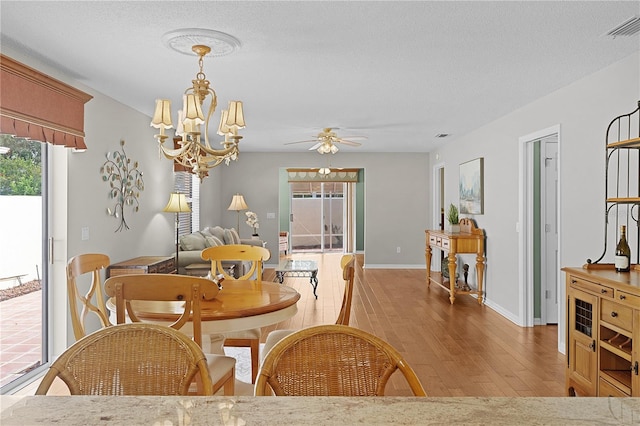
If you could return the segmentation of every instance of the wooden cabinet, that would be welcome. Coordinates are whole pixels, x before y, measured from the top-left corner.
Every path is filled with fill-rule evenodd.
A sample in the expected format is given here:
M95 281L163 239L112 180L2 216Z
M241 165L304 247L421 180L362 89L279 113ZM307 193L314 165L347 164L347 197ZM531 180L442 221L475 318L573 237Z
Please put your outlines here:
M425 249L427 273L426 277L428 286L433 282L449 292L451 305L453 304L457 294L472 294L477 295L479 305L483 303L483 290L485 239L484 229L476 228L473 221L465 218L460 221L461 231L456 233L439 230L426 230L426 251ZM477 288L473 289L467 286L465 282L456 279L457 266L456 253L476 253ZM431 272L432 247L448 252L448 263L449 277L455 277L451 279L444 278L443 273Z
M617 273L612 263L601 263L607 254L607 250L615 249L618 238L617 230L620 225L627 225L627 238L631 247L637 247L640 234L637 211L640 206L640 188L636 179L640 174L640 125L640 100L636 109L630 113L616 117L609 124L605 137L606 147L604 214L604 238L603 251L594 262L590 258L582 268L562 268L566 272L567 318L567 361L566 386L568 395L601 396L640 396L640 377L638 373L640 357L640 253L631 253L631 272Z
M638 368L640 360L640 271L634 270L627 273L616 273L613 265L603 266L586 265L582 268L563 268L566 274L566 291L568 304L567 319L567 361L566 384L568 395L589 396L640 396L640 378Z
M168 257L162 256L142 256L107 266L106 274L106 278L119 275L128 274L168 273L176 273L176 267L175 258L172 256Z

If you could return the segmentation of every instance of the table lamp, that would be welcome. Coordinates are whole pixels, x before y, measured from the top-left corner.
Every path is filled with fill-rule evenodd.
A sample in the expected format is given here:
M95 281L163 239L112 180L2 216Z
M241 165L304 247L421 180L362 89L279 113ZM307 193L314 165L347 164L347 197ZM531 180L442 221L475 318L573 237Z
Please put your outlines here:
M162 211L167 212L172 212L176 213L175 227L176 231L176 236L175 240L176 248L176 271L178 271L179 235L179 214L182 213L191 212L191 209L187 202L185 194L177 193L170 193L170 198L167 204Z

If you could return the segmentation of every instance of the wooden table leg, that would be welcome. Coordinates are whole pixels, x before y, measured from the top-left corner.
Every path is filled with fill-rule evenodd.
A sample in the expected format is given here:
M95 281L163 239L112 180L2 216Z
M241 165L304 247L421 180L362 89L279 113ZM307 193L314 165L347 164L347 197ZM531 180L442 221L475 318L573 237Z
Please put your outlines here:
M426 279L428 287L430 286L431 262L432 255L432 251L431 246L427 244L425 252L426 252L426 271L427 269L426 275Z
M484 265L484 257L479 253L476 258L477 277L478 287L478 303L482 306L484 299L483 287Z
M448 255L449 278L450 284L450 303L453 304L455 299L455 288L457 279L456 272L457 268L456 261L456 255L450 251Z

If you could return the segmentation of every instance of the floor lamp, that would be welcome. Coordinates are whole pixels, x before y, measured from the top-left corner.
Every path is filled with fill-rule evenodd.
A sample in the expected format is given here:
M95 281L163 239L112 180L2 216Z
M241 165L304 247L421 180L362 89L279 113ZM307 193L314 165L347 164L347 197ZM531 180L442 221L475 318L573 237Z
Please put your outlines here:
M179 246L179 213L191 212L191 209L188 204L186 198L185 194L177 193L171 193L170 198L167 204L163 210L163 212L171 212L176 214L175 224L176 234L175 242L176 246L176 271L179 272L178 260Z
M231 203L227 210L236 211L238 216L237 223L237 230L239 236L240 234L239 224L240 218L240 211L249 209L242 195L238 194L234 195Z

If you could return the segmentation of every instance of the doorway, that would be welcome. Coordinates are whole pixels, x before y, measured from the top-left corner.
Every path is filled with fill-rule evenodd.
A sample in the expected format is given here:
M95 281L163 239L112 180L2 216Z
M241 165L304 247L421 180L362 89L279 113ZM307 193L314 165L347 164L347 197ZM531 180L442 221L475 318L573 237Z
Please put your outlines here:
M343 252L345 247L345 237L349 237L347 210L347 183L341 182L290 182L290 236L291 252Z
M432 229L437 229L444 230L445 223L444 222L444 195L445 191L444 184L445 178L444 180L445 167L444 163L439 163L434 165L433 170L433 187L432 192L433 198L432 203L433 207L432 216L433 218ZM441 251L440 259L437 259L437 256L432 256L432 260L431 271L441 271L442 258L444 257L444 251Z
M519 260L520 320L521 325L529 327L536 325L558 324L558 319L563 317L563 304L558 302L564 298L561 283L559 239L560 231L559 213L560 209L559 191L560 183L560 165L559 161L560 143L560 126L555 126L520 138L520 204L519 233L520 256Z

